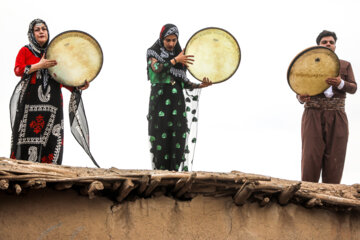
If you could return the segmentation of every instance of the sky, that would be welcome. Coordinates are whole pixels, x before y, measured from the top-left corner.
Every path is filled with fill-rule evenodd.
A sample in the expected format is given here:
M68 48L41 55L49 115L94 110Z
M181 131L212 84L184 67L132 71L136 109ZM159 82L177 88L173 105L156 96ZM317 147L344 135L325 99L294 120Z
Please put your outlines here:
M146 117L150 92L146 71L146 51L157 39L162 26L168 22L178 26L180 44L184 47L191 36L200 29L208 27L218 27L228 30L237 40L241 49L241 61L237 72L227 81L202 89L200 99L198 137L193 167L193 171L229 172L233 170L292 180L301 180L301 119L304 108L296 99L287 82L287 72L289 64L296 55L306 48L316 45L315 38L324 29L336 32L338 39L336 52L339 58L351 62L356 80L360 82L360 45L356 44L360 36L358 11L360 3L355 0L321 0L313 1L263 0L245 1L241 0L153 1L106 1L80 0L46 1L2 0L0 11L0 113L0 157L9 157L11 134L9 112L9 101L14 88L20 79L13 72L16 55L21 48L28 43L27 36L28 25L35 18L42 18L48 25L51 39L61 32L72 30L81 30L93 36L102 46L104 61L100 74L82 94L90 131L90 146L93 156L102 168L115 167L121 169L151 169ZM350 132L342 184L360 183L360 94L347 95L346 106ZM65 133L63 165L89 167L94 167L90 159L72 136L67 115L70 92L63 88L64 101ZM195 81L188 73L190 80Z

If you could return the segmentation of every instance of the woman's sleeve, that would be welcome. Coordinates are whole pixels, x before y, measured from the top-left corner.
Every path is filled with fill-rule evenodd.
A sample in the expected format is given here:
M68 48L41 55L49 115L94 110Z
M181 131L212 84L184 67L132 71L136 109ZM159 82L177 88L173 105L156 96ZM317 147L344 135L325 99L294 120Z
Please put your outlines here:
M199 84L194 83L188 80L186 81L184 81L184 88L192 90L196 88L199 88Z
M171 66L172 65L170 61L167 61L163 63L159 63L155 58L151 58L149 61L150 66L153 71L153 72L157 73L161 73L160 72L169 70Z
M25 48L22 48L19 52L16 58L15 67L14 69L15 75L20 77L23 76L24 72L26 75L30 69L31 66L30 65L26 65L26 55Z

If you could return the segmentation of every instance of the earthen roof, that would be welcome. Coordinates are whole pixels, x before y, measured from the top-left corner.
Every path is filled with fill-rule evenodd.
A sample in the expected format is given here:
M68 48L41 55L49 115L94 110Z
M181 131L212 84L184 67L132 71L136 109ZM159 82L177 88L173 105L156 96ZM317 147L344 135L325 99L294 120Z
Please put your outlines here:
M208 172L178 172L158 170L125 170L114 168L105 169L62 166L47 164L42 164L19 160L14 160L6 158L0 158L0 190L13 194L21 194L25 191L33 191L43 188L52 188L58 190L73 189L91 199L98 196L108 197L120 203L126 201L165 195L181 200L190 200L198 195L213 197L231 197L236 205L240 206L249 201L257 201L261 207L270 204L275 204L285 205L290 203L302 205L308 208L322 208L345 211L360 211L360 184L350 185L313 183L280 179L271 177L234 171L228 173Z

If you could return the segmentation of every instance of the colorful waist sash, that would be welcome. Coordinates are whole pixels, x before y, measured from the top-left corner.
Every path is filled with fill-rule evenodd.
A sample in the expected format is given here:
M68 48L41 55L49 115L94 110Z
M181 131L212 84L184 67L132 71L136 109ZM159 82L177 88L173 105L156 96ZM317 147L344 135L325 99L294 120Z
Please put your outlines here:
M312 108L324 110L344 110L345 108L345 98L315 98L305 103L304 107L307 108Z

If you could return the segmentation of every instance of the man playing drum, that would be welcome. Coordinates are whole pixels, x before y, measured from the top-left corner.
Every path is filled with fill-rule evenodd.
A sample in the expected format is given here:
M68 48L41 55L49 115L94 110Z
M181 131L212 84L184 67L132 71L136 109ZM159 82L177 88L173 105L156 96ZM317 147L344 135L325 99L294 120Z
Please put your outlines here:
M297 98L305 107L302 119L301 133L302 135L302 181L319 182L320 173L322 170L322 181L325 183L332 183L339 184L341 180L345 159L348 136L348 122L344 107L345 103L346 93L355 93L357 89L357 85L355 81L353 71L350 63L340 59L340 73L338 77L325 79L330 87L320 94L311 97L307 95L298 95ZM325 47L335 51L337 38L335 33L324 30L318 36L316 40L317 45Z

